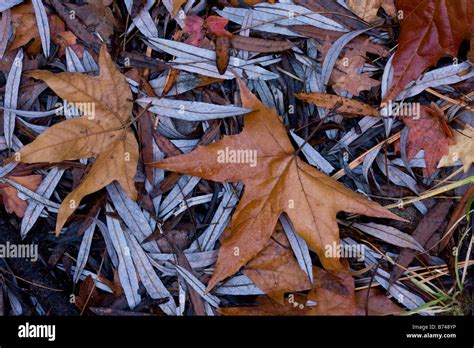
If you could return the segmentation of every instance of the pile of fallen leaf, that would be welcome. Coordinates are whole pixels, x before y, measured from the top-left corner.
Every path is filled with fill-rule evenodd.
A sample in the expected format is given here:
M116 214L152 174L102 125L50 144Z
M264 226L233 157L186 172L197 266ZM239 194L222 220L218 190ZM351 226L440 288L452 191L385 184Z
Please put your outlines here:
M138 0L108 1L8 0L0 4L1 136L0 199L4 216L23 243L39 244L40 257L77 314L102 315L263 315L403 315L467 314L471 305L472 227L474 128L472 109L472 57L473 11L467 0L253 1L219 0L210 4L183 0L143 1ZM52 311L32 287L27 291L7 267L15 258L0 258L0 314L46 314Z

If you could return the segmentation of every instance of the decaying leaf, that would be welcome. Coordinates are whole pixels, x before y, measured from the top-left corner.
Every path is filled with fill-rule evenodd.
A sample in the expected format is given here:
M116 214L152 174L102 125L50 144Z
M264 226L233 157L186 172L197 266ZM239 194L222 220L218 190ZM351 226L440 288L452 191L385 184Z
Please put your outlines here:
M307 295L297 294L290 294L283 303L277 303L266 296L262 296L257 299L255 306L224 308L220 309L220 313L224 315L287 315L300 316L323 315L356 315L356 300L354 292L354 280L348 271L326 271L315 266L313 269L315 283L313 288Z
M116 21L110 7L113 1L109 0L89 0L80 6L69 3L66 4L68 8L74 11L75 15L86 25L88 30L97 32L104 41L106 41L112 36Z
M267 296L259 296L256 300L255 305L251 306L246 306L223 308L218 309L220 314L226 316L305 316L312 315L312 307L306 307L305 304L307 300L307 296L301 295L292 295L290 302L287 298L283 305L276 302Z
M381 315L398 315L405 311L393 301L387 298L387 297L382 291L375 288L371 288L355 292L356 304L357 304L356 315L363 316L368 315L372 316Z
M348 92L355 96L359 95L361 91L368 90L379 85L381 81L371 78L370 73L363 71L364 65L368 59L367 52L385 57L389 54L388 50L380 44L373 43L368 38L357 37L349 42L341 58L337 59L335 66L331 74L330 83L335 91L339 94L344 92ZM316 36L318 40L317 46L321 53L323 61L333 43L340 35L330 31L325 31L323 39L316 33L311 34L310 29L302 29L301 32L306 34L309 30L311 35Z
M185 20L185 25L183 29L184 34L185 33L189 35L184 42L188 44L200 47L208 47L210 43L205 37L205 33L203 27L204 23L204 19L196 15L188 15ZM202 41L205 40L205 42Z
M394 74L391 86L384 100L394 100L410 81L416 80L422 72L432 65L436 64L439 59L445 55L456 56L459 46L464 39L469 37L474 31L474 23L472 19L474 15L474 8L469 0L422 0L418 1L406 0L396 0L396 6L402 17L401 22L401 31L398 41L398 46L393 61Z
M229 63L230 55L230 41L228 37L224 36L220 37L215 38L216 55L216 65L218 70L221 75L226 73L227 68Z
M445 220L452 204L452 202L448 200L443 200L430 209L428 212L420 222L412 234L412 237L428 250L432 247L427 244L434 233L438 230ZM396 264L393 269L390 275L390 284L392 284L399 279L399 277L403 274L404 268L407 268L417 254L416 250L405 248L403 248L396 260Z
M308 294L308 299L317 303L313 310L315 315L355 315L356 311L356 304L354 292L354 280L351 275L351 274L344 270L340 271L328 271L315 267L313 271L314 275L314 279L315 286L312 291Z
M228 37L228 38L232 37L232 34L225 29L225 27L228 23L228 19L218 16L208 16L210 17L206 18L205 24L206 30L209 36L216 37Z
M14 39L10 46L11 50L21 47L31 41L32 41L28 49L28 53L33 54L37 54L41 49L41 43L38 30L36 25L36 21L33 7L31 3L26 3L15 7L11 10L12 18L12 25L14 32Z
M352 277L349 273L344 271L338 272L330 272L314 267L315 285L308 295L298 294L291 294L285 298L284 303L277 303L267 296L259 296L253 306L247 306L224 308L218 309L221 314L227 316L299 316L328 315L358 315L362 316L369 315L395 315L404 312L404 310L387 297L379 290L375 288L354 292L354 281ZM369 297L366 296L369 290Z
M407 158L411 160L419 151L423 149L425 154L426 170L428 175L431 175L435 170L441 158L448 153L448 149L449 143L453 141L447 136L442 123L446 121L439 117L436 111L426 106L421 105L419 115L408 115L401 120L410 128L407 143Z
M200 146L190 153L169 158L151 165L155 167L200 177L210 180L230 182L243 182L246 189L234 214L219 252L215 271L208 285L208 289L212 289L218 282L235 273L264 249L272 235L280 215L286 212L298 233L318 255L324 267L330 270L343 270L337 255L329 257L325 255L325 246L339 243L338 229L335 217L337 212L344 211L372 216L399 219L397 216L374 202L367 200L305 163L298 157L288 137L286 129L274 110L266 108L248 89L243 82L239 80L242 103L243 107L255 110L246 115L244 129L239 135L227 136L220 141L207 146Z
M324 16L333 20L341 24L346 28L354 30L363 29L367 27L367 24L357 18L355 18L352 12L340 3L338 1L330 0L294 0L295 4L303 6L317 13L324 13Z
M468 125L464 130L456 131L454 133L454 139L455 143L449 146L449 151L448 155L442 157L438 165L440 167L453 166L459 159L463 164L464 173L468 171L474 161L474 128Z
M367 59L366 55L367 55L369 45L369 40L367 39L360 45L348 50L343 57L337 60L335 68L331 74L331 78L333 89L339 93L342 91L347 91L357 97L361 91L368 90L380 84L381 82L370 77L369 73L361 71Z
M377 13L381 6L389 16L395 16L396 12L396 9L394 4L394 0L348 0L347 3L351 10L358 16L367 22L371 22L378 18Z
M369 105L363 103L356 100L334 95L323 93L314 92L312 93L299 93L295 95L297 98L306 102L314 104L318 106L330 109L334 108L337 112L344 113L353 114L363 116L379 116L379 112L373 108Z
M321 45L317 45L321 48L321 53L323 57L326 55L327 51L330 47L331 43L335 41L342 36L345 32L327 30L308 25L296 25L288 27L293 31L309 38L317 39ZM389 55L389 50L381 45L368 40L366 36L361 35L354 38L346 44L345 48L350 49L354 49L362 45L365 45L367 52L385 57ZM325 43L324 47L320 46Z
M311 288L311 284L307 275L303 272L295 258L291 249L289 242L284 233L280 224L278 223L276 230L264 249L253 259L247 264L242 272L247 276L262 290L271 298L282 305L284 301L283 295L286 293L306 290Z
M267 53L280 52L288 50L295 46L294 44L286 41L280 41L263 39L238 35L233 35L230 42L233 48L253 52L263 53Z
M27 51L31 55L37 55L41 50L41 42L35 15L31 1L15 7L11 10L12 14L12 25L14 32L14 38L9 48L11 50L21 47L29 43ZM83 48L79 43L78 45L76 36L71 31L66 31L64 22L57 15L49 15L48 17L51 35L51 40L60 47L59 56L65 55L64 54L66 46L71 46L79 56L82 56Z
M0 183L0 201L3 201L4 206L8 213L14 213L20 218L24 216L25 211L27 207L27 202L19 198L18 195L17 189L7 184ZM13 181L27 188L32 191L36 191L42 180L42 175L28 175L26 176L6 176L5 178Z
M100 75L96 77L77 73L60 73L56 74L46 71L35 71L31 73L32 77L43 80L61 97L74 104L84 115L78 118L67 120L56 124L49 128L32 142L21 149L19 153L19 161L26 163L51 162L50 163L93 157L97 159L79 186L64 199L59 210L56 226L56 233L58 234L68 218L79 205L83 197L99 190L115 180L119 182L124 190L132 199L136 199L137 193L134 182L138 158L138 145L133 133L128 127L132 110L131 91L123 76L116 68L105 47L101 49L99 60Z
M228 20L222 17L216 16L210 16L205 20L205 25L207 33L210 37L214 39L216 55L216 65L218 70L221 75L225 74L229 63L230 55L230 40L233 35L224 28L228 24Z

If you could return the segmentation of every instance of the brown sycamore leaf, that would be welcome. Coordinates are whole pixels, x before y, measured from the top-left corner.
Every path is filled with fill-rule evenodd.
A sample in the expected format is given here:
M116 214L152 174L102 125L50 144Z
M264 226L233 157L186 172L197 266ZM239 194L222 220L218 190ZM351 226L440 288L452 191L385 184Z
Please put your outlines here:
M338 111L336 112L353 114L364 116L379 116L379 112L373 108L371 106L355 100L335 95L324 93L312 92L314 93L300 93L294 94L297 98L306 102L314 104L318 106L331 109L334 108Z
M345 75L341 75L334 79L333 87L336 91L340 90L349 91L352 95L359 96L360 92L368 90L379 85L380 81L373 79L366 73L358 73L354 70L350 69Z
M342 90L350 92L353 96L358 96L361 91L368 90L380 84L380 81L371 78L368 72L362 72L363 65L365 64L369 45L369 39L366 39L363 43L347 51L343 58L337 60L335 68L331 76L332 86L335 91L339 93Z
M107 51L104 45L100 52L99 62L100 76L90 76L78 73L54 73L38 70L31 73L32 77L45 81L49 87L61 97L74 104L85 115L78 118L63 121L54 125L41 134L31 143L22 148L19 153L21 162L28 163L49 162L51 163L92 157L96 159L89 172L78 187L63 200L59 210L56 226L56 233L58 234L68 218L79 205L83 197L99 190L115 180L119 182L123 189L132 199L136 199L137 193L134 182L138 158L138 144L132 131L127 127L130 120L132 108L132 95L129 87L124 77L116 68Z
M0 183L0 201L3 201L6 210L9 214L14 213L20 218L24 216L24 213L27 207L27 202L19 198L18 195L17 189L7 184ZM26 176L6 176L5 178L13 181L27 188L32 191L36 191L42 180L42 175L28 175Z
M378 18L377 13L381 6L389 16L395 16L396 12L396 9L394 4L394 0L348 0L347 4L352 11L358 16L367 22L371 22Z
M368 52L384 57L388 56L389 51L379 44L372 43L368 38L357 37L353 41L349 43L342 57L337 59L335 67L331 74L330 83L335 91L339 94L343 91L347 91L355 96L359 95L362 90L370 90L371 88L379 85L380 81L371 78L369 72L362 72L363 67L367 59ZM331 34L331 31L325 31L324 39L319 38L317 46L322 56L323 61L327 53L333 44L335 35ZM306 35L308 28L299 32Z
M354 280L351 274L345 270L339 271L327 271L323 269L314 267L313 271L314 275L314 287L308 295L308 299L317 303L317 305L313 309L313 315L356 315L356 304L354 290Z
M255 306L223 308L218 311L224 315L287 315L301 316L322 315L356 315L356 299L354 293L354 281L351 275L346 271L326 271L320 268L313 267L314 281L314 287L307 295L297 294L291 294L285 299L283 303L278 303L266 296L261 296L257 298Z
M451 207L452 202L448 200L443 200L438 203L429 209L427 213L421 220L411 235L421 246L427 250L431 250L432 247L429 243L433 236L444 223ZM402 248L397 258L389 279L389 286L396 282L413 260L413 259L420 253L412 249L406 248Z
M8 50L14 50L29 43L31 44L27 47L27 53L31 55L37 55L41 50L41 41L33 6L31 2L27 2L18 6L16 6L11 10L12 16L12 24L14 35L13 40ZM83 46L77 43L77 38L71 31L66 31L64 22L57 15L48 15L48 24L50 28L51 35L51 39L60 49L58 55L63 57L66 46L71 46L78 55L82 58Z
M228 316L307 316L312 315L312 307L308 307L304 305L307 300L307 296L296 294L292 296L290 301L287 297L283 304L277 303L267 296L258 296L253 306L245 306L222 308L218 310L221 315Z
M114 1L108 0L89 0L80 6L70 3L65 4L69 9L74 11L76 16L84 23L89 31L98 33L105 42L112 36L114 30L114 26L116 26L116 19L110 7Z
M337 300L340 297L329 292L327 297L319 297L320 301L317 305L307 306L308 296L297 294L292 295L285 300L284 304L280 304L273 301L267 296L258 296L253 306L246 306L223 308L219 308L219 313L226 316L242 316L246 315L267 316L300 316L323 315L358 315L362 316L369 315L397 315L403 313L405 310L386 297L383 292L375 288L371 289L367 300L367 290L358 291L353 295L343 298L342 302L338 302L341 306L345 303L346 313L343 313L333 302L333 294ZM330 310L326 312L319 308L326 308ZM348 285L350 288L350 281L348 277ZM337 283L339 288L341 283Z
M468 171L474 161L474 128L468 125L465 129L461 131L454 131L454 138L455 144L449 146L449 154L442 157L437 167L453 166L456 161L461 160L463 164L463 168L465 173Z
M89 308L90 307L98 306L102 304L105 298L106 297L97 291L96 283L92 277L89 274L81 283L79 287L79 294L75 298L74 304L81 310L85 310L85 307Z
M240 134L225 137L218 142L205 146L200 146L190 153L169 158L152 164L152 166L177 172L198 176L210 180L225 182L244 182L245 189L220 248L215 271L208 285L208 290L212 289L218 282L235 273L263 250L272 235L280 215L286 212L298 233L318 255L324 267L331 270L342 270L338 257L325 257L325 246L339 243L339 232L335 217L339 211L343 211L371 216L401 219L375 202L369 201L301 160L297 155L287 135L287 130L274 110L266 108L248 89L243 82L239 80L242 103L243 107L254 110L245 117L244 129Z
M360 291L357 291L355 294L357 309L356 310L356 315L363 316L368 315L372 316L381 315L398 315L405 311L393 301L389 299L385 296L383 292L375 288L371 288ZM369 297L367 297L367 292L369 292Z
M321 13L326 17L331 19L341 24L348 29L355 30L367 28L367 24L354 16L352 12L339 2L332 0L296 0L292 1L297 5L300 5L305 7L316 13Z
M311 284L307 275L302 270L295 258L288 240L279 222L276 229L272 237L268 242L266 247L253 259L247 264L242 272L247 276L263 291L273 300L281 304L284 303L284 294L286 293L306 290L311 288Z
M32 55L37 54L41 49L41 43L38 30L36 23L33 7L31 3L25 3L15 7L11 10L12 20L12 26L14 34L14 38L9 49L12 50L21 47L32 41L28 49L28 53Z
M398 46L392 62L394 72L392 84L383 101L394 100L409 82L417 79L419 75L445 55L455 56L462 41L474 32L474 7L469 0L396 0L396 7L403 16L401 20L401 30L398 41Z
M412 117L403 117L402 121L410 128L407 143L407 158L410 159L414 157L420 150L424 149L427 175L430 175L434 172L441 158L449 152L448 147L451 140L443 129L448 125L443 125L444 120L439 117L436 111L426 106L420 106L420 113L419 118L416 119Z

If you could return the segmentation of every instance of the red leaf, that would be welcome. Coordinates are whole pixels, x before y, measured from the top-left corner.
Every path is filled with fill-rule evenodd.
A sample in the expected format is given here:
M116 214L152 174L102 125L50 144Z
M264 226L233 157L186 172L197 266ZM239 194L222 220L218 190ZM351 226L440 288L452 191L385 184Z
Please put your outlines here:
M469 36L470 32L474 31L474 23L472 19L474 15L474 7L466 0L422 0L418 1L408 0L396 0L397 9L404 15L401 21L401 30L398 47L393 60L394 74L391 87L385 98L385 101L394 99L410 81L414 80L430 66L436 64L439 59L446 55L455 56L463 39Z
M207 33L210 35L214 35L218 37L223 37L221 36L228 37L229 39L233 35L224 28L227 25L228 21L227 19L217 16L210 16L206 19Z
M204 20L200 17L196 15L188 15L185 20L185 26L182 30L186 33L190 35L188 37L185 41L185 43L190 44L195 46L199 46L199 42L204 38L204 32L203 30Z
M402 120L410 129L407 144L407 157L410 159L414 157L420 150L424 150L425 156L426 168L428 175L432 174L436 168L439 161L443 156L448 154L450 140L443 129L447 126L444 121L440 118L435 110L425 106L421 106L419 118L404 117Z

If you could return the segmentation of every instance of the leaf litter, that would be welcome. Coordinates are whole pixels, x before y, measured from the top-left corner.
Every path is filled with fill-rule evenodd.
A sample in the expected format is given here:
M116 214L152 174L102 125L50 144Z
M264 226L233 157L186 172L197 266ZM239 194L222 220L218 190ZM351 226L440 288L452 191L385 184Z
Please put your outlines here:
M47 241L49 232L56 232L56 252L53 272L64 281L77 283L78 302L70 305L91 315L111 315L109 309L125 300L127 313L169 315L368 315L462 313L468 278L462 284L448 272L464 272L471 263L464 235L471 212L459 213L469 202L467 185L472 185L472 64L468 47L473 28L471 9L466 1L423 0L418 7L411 1L227 1L212 9L192 1L45 2L35 1L8 1L1 7L0 33L3 77L0 81L2 118L0 188L2 215L9 218L20 237ZM22 314L35 298L35 293L9 297L11 314ZM44 315L40 303L30 310ZM77 20L68 19L69 10L77 13ZM429 22L445 29L438 32Z

